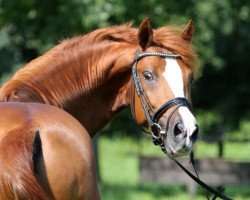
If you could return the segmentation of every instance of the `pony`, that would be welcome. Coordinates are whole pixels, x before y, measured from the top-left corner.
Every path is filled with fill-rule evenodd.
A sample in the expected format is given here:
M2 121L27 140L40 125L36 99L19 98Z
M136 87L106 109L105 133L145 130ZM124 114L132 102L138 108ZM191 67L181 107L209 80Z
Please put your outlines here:
M134 28L131 23L98 29L88 34L64 40L44 54L28 63L25 67L16 72L13 77L0 88L0 166L1 170L0 179L0 199L55 199L59 200L70 199L100 199L96 177L91 138L118 113L126 107L130 107L133 116L136 122L150 133L155 144L160 146L164 152L173 157L181 156L190 153L199 133L199 129L192 111L190 89L193 78L197 72L196 62L197 58L191 42L194 31L194 26L191 19L183 29L173 26L167 26L152 30L150 19L146 18L141 24L139 28Z

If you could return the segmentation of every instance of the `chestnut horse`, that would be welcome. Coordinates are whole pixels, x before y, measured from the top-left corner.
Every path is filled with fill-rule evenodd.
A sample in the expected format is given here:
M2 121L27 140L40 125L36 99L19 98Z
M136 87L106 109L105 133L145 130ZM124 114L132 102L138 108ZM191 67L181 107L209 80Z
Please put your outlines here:
M190 88L191 81L197 70L195 66L196 56L192 48L191 42L194 30L192 20L182 29L168 26L152 30L149 19L145 19L137 30L130 24L99 29L88 34L63 41L43 55L32 61L19 71L7 82L0 88L0 152L0 199L99 199L99 193L96 179L91 138L98 131L119 112L126 107L130 107L133 115L138 124L149 130L155 143L161 146L162 150L172 156L180 156L189 153L198 135L198 127L191 111Z

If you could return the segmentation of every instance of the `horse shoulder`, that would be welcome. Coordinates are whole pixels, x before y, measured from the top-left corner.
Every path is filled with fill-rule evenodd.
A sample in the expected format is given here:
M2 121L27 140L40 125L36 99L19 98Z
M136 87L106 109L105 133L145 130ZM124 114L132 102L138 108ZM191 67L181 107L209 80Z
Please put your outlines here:
M42 182L51 186L52 192L56 199L99 199L93 197L98 194L96 177L95 172L95 166L93 153L91 140L86 130L75 120L69 115L62 116L64 118L57 117L57 119L50 118L51 126L43 127L40 132L43 156L40 160L40 166L46 166L46 173L44 173L45 168L40 168L41 172ZM54 116L56 117L54 112Z

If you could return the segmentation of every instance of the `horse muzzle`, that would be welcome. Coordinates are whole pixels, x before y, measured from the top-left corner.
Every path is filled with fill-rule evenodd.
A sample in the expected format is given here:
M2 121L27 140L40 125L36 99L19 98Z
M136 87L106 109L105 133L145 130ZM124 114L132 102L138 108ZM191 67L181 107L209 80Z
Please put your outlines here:
M166 133L163 137L163 140L165 148L168 154L173 156L175 157L184 155L190 153L192 150L193 145L196 141L198 137L199 133L199 129L195 119L194 117L188 108L184 107L178 107L172 115L167 118L163 116L159 122L163 128L164 128Z

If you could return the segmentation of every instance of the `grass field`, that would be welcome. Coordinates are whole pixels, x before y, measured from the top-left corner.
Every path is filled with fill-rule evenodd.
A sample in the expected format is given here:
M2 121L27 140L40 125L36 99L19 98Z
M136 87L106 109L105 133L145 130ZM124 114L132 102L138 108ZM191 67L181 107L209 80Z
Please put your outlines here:
M102 200L151 200L155 199L160 200L177 200L194 199L198 200L202 199L206 199L201 190L198 190L198 194L194 197L191 197L187 192L184 186L178 185L168 185L146 184L139 183L139 162L138 155L153 155L164 156L160 150L152 144L150 138L144 138L137 140L125 137L118 138L114 137L115 138L100 137L98 149L99 155L99 160L101 179L100 187ZM225 159L239 161L250 161L250 144L248 143L239 144L235 143L227 143L225 146ZM233 198L239 200L250 200L250 186L226 186L226 194ZM217 146L214 144L210 144L199 141L196 145L196 157L217 157Z

